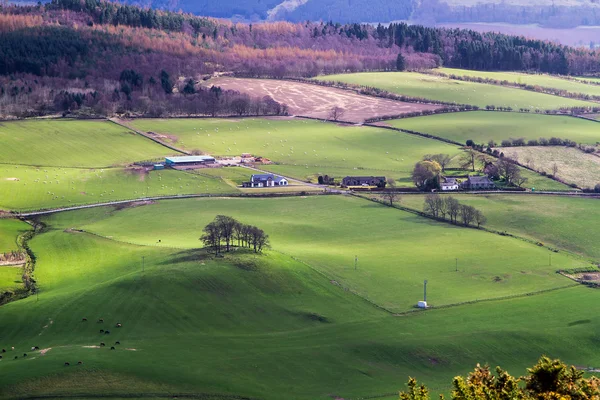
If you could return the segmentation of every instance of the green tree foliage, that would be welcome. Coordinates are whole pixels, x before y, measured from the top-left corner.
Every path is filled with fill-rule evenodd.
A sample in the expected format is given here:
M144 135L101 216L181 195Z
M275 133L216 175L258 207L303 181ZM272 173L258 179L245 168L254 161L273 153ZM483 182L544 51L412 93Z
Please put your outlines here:
M404 57L400 52L397 57L396 63L396 67L397 71L405 71L406 67L406 62Z
M421 161L416 163L412 173L412 178L415 186L421 190L426 191L433 189L439 188L439 175L442 169L440 165L435 161Z
M584 373L573 366L569 367L560 361L543 356L534 367L528 369L528 375L518 378L513 377L507 372L497 367L494 375L488 366L483 367L478 364L474 370L466 377L459 376L455 377L452 384L453 388L451 396L451 400L597 400L600 396L600 379L593 377L584 379ZM409 378L407 391L400 392L399 400L429 400L430 396L427 388L423 385L418 386L415 378Z
M186 94L192 94L196 93L195 84L193 80L194 79L189 79L183 89L183 93Z
M173 84L171 81L169 74L164 70L162 70L160 74L161 85L166 94L172 94L173 92Z

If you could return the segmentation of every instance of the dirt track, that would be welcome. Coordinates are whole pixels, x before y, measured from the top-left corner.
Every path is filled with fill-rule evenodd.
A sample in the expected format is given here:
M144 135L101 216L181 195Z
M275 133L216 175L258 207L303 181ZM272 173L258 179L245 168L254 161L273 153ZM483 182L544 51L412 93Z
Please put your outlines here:
M368 118L387 115L394 115L423 110L435 109L440 107L435 105L408 103L361 95L345 90L289 81L282 81L266 79L251 79L222 77L207 81L207 85L215 85L223 88L247 93L257 97L270 96L275 100L288 106L291 114L319 118L327 118L332 108L337 106L347 110L341 120L359 123Z

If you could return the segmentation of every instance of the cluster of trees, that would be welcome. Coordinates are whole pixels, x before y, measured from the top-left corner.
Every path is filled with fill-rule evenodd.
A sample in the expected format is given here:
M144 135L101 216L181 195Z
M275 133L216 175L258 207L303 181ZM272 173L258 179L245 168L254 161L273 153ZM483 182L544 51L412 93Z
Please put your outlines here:
M418 189L422 191L429 191L440 188L440 173L443 171L441 166L436 160L424 160L416 163L411 175L413 182Z
M27 6L1 6L0 11L0 111L23 110L27 113L48 112L56 108L53 96L68 86L71 93L99 93L91 99L75 98L68 106L94 103L104 110L145 110L154 102L165 112L171 112L171 95L185 95L176 100L177 109L191 109L193 113L204 104L204 113L211 114L215 101L211 93L203 93L194 83L217 72L230 71L236 74L254 77L310 77L320 74L363 71L432 68L442 65L475 69L524 70L580 75L600 72L600 52L578 50L546 42L490 33L483 34L466 30L435 28L404 24L379 25L326 23L322 22L245 24L214 20L178 13L146 9L98 0L53 0L49 5ZM237 114L249 114L246 98L226 103L240 110ZM395 96L399 100L427 103L427 99L411 99ZM362 88L367 94L378 94L374 88ZM452 104L448 106L467 109L472 106Z
M203 234L200 239L204 243L205 247L210 248L218 255L224 251L229 252L233 246L250 248L256 253L262 252L263 249L269 246L269 236L261 229L257 227L243 224L231 217L222 215L217 215L213 222L209 223L203 230Z
M424 212L432 217L442 219L448 219L451 223L456 224L462 223L465 226L476 224L478 228L486 222L486 218L481 211L471 206L462 204L452 196L441 196L435 192L427 195L424 201Z
M528 180L528 178L522 176L520 168L516 161L506 157L500 157L494 162L486 161L484 165L483 171L490 179L503 181L508 185L515 186L521 188Z
M555 399L588 400L600 398L600 379L594 376L585 379L584 372L573 366L569 367L561 361L542 356L536 365L527 370L528 375L516 378L497 366L495 375L488 366L477 366L467 377L459 376L455 377L452 383L453 388L451 396L451 400L500 400L504 399L517 400L546 400ZM426 386L418 384L414 378L410 378L407 385L407 390L400 392L399 400L430 400L429 390ZM440 399L444 399L443 394Z
M550 139L545 138L533 139L528 140L524 138L514 138L502 140L500 144L503 147L509 147L532 146L558 146L577 147L577 143L575 141L568 139L563 139L555 137L551 137ZM494 141L490 141L488 144L489 147L495 147L496 143Z

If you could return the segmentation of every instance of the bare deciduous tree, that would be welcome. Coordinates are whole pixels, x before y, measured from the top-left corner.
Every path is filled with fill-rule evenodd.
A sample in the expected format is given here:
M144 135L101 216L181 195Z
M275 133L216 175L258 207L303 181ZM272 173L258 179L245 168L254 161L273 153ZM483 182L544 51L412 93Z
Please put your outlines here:
M345 114L346 110L338 106L334 106L330 111L328 117L329 120L337 121L341 119Z

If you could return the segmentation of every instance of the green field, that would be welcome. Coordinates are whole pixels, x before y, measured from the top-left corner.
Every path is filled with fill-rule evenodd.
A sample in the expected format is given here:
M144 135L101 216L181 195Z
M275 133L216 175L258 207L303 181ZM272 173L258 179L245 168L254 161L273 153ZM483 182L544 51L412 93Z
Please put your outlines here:
M434 70L448 75L465 76L506 81L513 83L523 84L567 91L573 93L579 93L596 96L600 96L600 86L596 85L591 85L580 82L565 79L555 76L540 74L530 74L511 72L499 72L477 71L446 68L442 68L438 70Z
M136 120L131 123L137 129L166 134L174 140L176 145L188 150L197 150L217 156L231 156L249 153L266 157L278 164L260 167L278 173L285 173L294 178L305 179L307 175L326 174L339 178L349 175L356 175L358 170L363 175L379 175L390 176L398 180L403 186L413 186L409 178L414 164L426 154L445 153L454 156L460 153L460 149L455 146L398 132L382 129L363 127L348 127L308 120L268 119L219 120L213 119L171 119L167 120Z
M19 235L25 232L31 228L27 223L18 220L8 219L4 219L0 218L0 253L18 250L16 239Z
M600 221L600 200L595 198L584 198L557 196L501 195L467 195L461 194L456 196L460 201L482 210L488 219L487 227L501 231L505 231L534 240L590 258L600 261L600 248L596 245L600 239L600 229L595 221ZM424 197L419 195L403 196L402 204L411 208L422 210Z
M11 219L0 219L0 253L4 253L19 250L17 243L17 237L21 234L30 229L30 227L27 223ZM21 277L23 268L11 266L4 266L0 265L0 293L8 289L13 289L22 286L22 282Z
M165 196L183 194L211 194L234 193L238 190L219 178L171 170L143 172L138 170L118 168L90 169L14 166L0 166L0 190L3 194L0 198L0 209L24 211L65 207L77 205L134 199L156 196Z
M326 81L336 81L379 88L397 94L452 103L476 105L483 108L489 105L508 107L518 110L522 108L533 110L557 109L563 107L590 107L597 106L597 103L587 102L512 88L470 82L466 82L435 76L410 72L378 72L376 73L357 73L321 76L315 79Z
M411 214L395 210L363 200L342 196L277 199L195 199L172 202L163 202L145 207L134 208L78 228L115 239L145 245L157 244L183 248L196 248L202 227L219 214L231 215L244 222L259 226L269 232L275 249L294 255L323 271L330 277L375 302L393 311L409 311L420 295L423 279L429 279L432 290L431 302L437 306L479 299L524 293L570 284L555 273L557 267L569 268L583 265L580 261L557 254L554 267L548 267L548 250L523 242L494 235L433 222ZM455 257L461 258L461 272L455 273ZM355 254L359 256L360 266L356 272L353 267ZM130 220L141 221L131 227Z
M104 208L56 214L43 220L49 228L30 243L37 256L36 276L41 290L38 301L33 297L0 307L1 348L16 347L0 360L0 397L14 399L35 396L101 395L115 398L188 394L198 397L202 394L240 395L254 398L302 400L371 397L392 399L409 376L416 376L436 392L447 392L452 376L467 373L477 362L501 365L517 376L543 353L579 365L600 366L595 334L600 322L590 316L600 311L596 292L580 286L523 298L475 304L393 317L330 281L334 280L388 305L412 304L420 298L422 276L430 278L431 303L442 304L445 300L505 293L567 285L570 281L554 274L554 267L579 265L571 259L556 253L553 268L537 263L548 251L517 240L433 222L356 198L329 197L325 198L262 200L179 200L119 211ZM214 259L197 249L199 229L217 213L226 213L248 223L257 223L272 235L273 250L259 256L242 253ZM112 240L67 229L81 227L114 236ZM328 275L324 276L278 251L290 252ZM101 341L110 346L117 340L116 351L97 347ZM460 255L460 272L453 272L455 255ZM353 254L359 253L359 270L352 268ZM495 274L504 278L501 282L487 282ZM38 346L46 352L30 352L30 346ZM111 335L99 334L100 328L111 330ZM162 238L163 247L157 247L156 238ZM145 245L126 244L122 241L134 241ZM184 246L188 249L173 249L170 245ZM226 400L224 396L205 397Z
M572 117L516 113L504 113L479 111L477 112L470 112L443 114L390 121L384 122L394 127L426 133L463 143L470 139L477 143L486 145L491 139L499 144L504 140L522 138L528 140L533 139L557 137L572 140L578 143L593 144L600 142L600 125L594 122Z
M133 162L161 158L174 152L136 134L132 131L107 121L49 120L35 120L33 121L5 122L0 123L0 161L5 164L16 164L42 166L96 168L107 167L118 165L127 165Z

